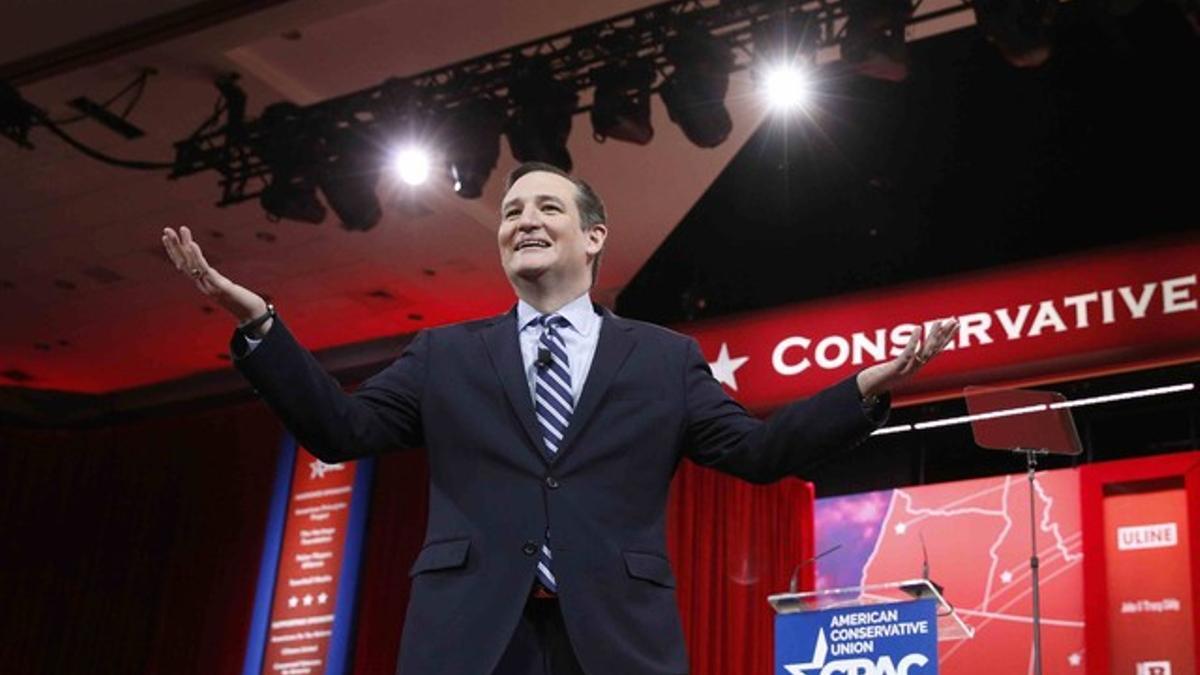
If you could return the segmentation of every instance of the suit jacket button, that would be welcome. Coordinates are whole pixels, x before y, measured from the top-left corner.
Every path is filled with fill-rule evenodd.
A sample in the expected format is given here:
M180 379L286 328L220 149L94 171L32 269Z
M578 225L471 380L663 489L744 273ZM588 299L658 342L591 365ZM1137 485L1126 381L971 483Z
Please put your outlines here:
M532 556L536 554L538 549L537 544L531 541L526 541L522 548L523 553L528 556Z
M552 489L557 489L560 485L559 481L555 477L551 476L546 476L545 482L548 487Z

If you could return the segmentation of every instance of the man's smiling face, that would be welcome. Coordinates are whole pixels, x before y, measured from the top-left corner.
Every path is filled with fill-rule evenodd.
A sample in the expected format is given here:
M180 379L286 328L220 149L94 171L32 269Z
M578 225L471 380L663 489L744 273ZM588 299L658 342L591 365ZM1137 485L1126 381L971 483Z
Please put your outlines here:
M510 281L515 284L520 280L570 286L586 279L584 290L590 285L590 261L603 247L605 231L603 224L583 230L577 202L577 188L569 179L549 172L535 171L520 177L506 193L502 203L498 242L502 265Z

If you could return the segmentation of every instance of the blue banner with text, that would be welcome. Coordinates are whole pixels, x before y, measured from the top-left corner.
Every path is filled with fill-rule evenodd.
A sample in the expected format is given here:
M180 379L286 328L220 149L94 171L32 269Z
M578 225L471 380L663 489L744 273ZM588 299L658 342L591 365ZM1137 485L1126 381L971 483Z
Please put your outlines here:
M776 675L934 675L938 672L937 651L937 604L931 599L904 602L846 607L776 616L775 644L776 648Z

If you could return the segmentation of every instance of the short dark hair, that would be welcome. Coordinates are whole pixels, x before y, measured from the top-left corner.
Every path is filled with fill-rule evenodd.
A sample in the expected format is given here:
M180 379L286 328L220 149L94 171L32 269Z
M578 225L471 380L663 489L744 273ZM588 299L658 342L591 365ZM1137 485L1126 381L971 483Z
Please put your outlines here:
M607 223L605 207L600 197L586 181L552 164L536 161L529 161L521 164L511 171L506 179L505 192L511 189L515 182L525 175L536 172L545 172L554 174L569 180L576 188L576 203L580 216L581 229L587 231L594 225ZM592 260L592 284L596 283L602 250Z

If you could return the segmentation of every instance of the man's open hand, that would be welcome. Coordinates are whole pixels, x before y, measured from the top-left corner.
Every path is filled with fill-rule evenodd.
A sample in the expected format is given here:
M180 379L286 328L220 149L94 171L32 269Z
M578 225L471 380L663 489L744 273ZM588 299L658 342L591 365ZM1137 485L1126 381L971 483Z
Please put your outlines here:
M164 228L162 238L163 245L172 262L179 271L191 278L202 293L211 298L232 314L241 323L266 313L267 303L262 297L246 288L235 283L221 274L207 262L199 245L194 239L188 227L182 226L177 234L172 228Z
M957 333L960 324L954 318L948 320L935 322L926 336L922 339L923 328L918 328L913 334L900 355L890 361L867 368L860 372L857 380L860 392L865 396L875 396L891 390L906 381L931 360L937 356Z

